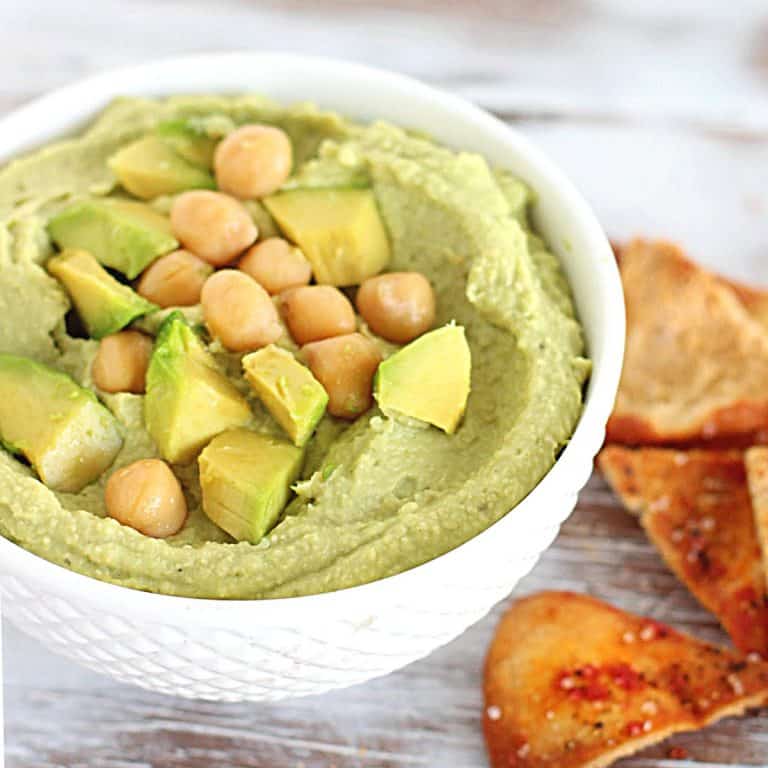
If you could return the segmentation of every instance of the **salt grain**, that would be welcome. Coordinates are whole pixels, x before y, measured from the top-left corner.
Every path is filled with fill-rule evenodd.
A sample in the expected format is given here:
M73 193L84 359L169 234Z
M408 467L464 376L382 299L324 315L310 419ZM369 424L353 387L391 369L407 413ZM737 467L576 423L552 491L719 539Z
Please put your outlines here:
M501 720L502 712L499 706L492 705L487 708L486 712L489 719L494 721Z
M738 676L734 674L729 674L727 680L733 691L736 696L741 696L745 693L744 687L741 681Z
M641 712L646 715L655 716L658 712L658 706L654 701L648 700L641 705Z
M634 633L630 631L626 631L622 637L622 641L626 644L632 644L636 641L636 637Z
M530 753L531 749L530 744L526 743L521 745L517 751L518 757L522 758L526 758Z

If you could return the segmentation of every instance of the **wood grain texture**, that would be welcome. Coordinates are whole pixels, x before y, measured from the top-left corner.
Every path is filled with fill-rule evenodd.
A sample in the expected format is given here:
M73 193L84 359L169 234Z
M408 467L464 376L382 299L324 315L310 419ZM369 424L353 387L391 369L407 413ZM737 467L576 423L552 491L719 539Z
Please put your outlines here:
M525 132L566 171L591 202L611 237L662 236L681 240L699 260L732 276L768 284L768 200L764 171L768 163L768 7L763 0L679 0L477 0L393 0L387 3L358 0L259 2L252 0L67 0L0 0L0 114L48 89L93 72L175 53L234 48L285 49L344 57L401 70L457 92L493 110ZM486 765L480 729L480 669L501 605L490 616L434 655L386 678L334 694L273 705L218 705L174 700L119 685L55 657L12 629L6 628L7 765L11 768L88 767L99 768L191 768L219 766L286 768L383 768L409 766L480 768ZM706 639L724 641L724 635L667 570L632 517L624 514L601 479L595 476L581 496L577 511L517 594L544 588L577 589L668 622ZM686 761L669 760L667 744L620 763L625 768L713 768L768 765L768 716L725 722L702 733L673 739L691 754Z

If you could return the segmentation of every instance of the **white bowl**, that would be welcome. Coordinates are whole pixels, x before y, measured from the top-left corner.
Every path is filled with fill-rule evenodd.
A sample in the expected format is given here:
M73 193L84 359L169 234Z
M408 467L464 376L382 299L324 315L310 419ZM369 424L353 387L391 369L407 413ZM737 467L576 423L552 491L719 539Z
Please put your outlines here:
M425 131L445 144L482 153L491 163L511 169L532 185L539 195L534 220L567 269L594 366L583 412L573 438L547 476L510 514L459 548L407 572L363 586L322 595L266 601L197 600L144 593L96 581L47 562L0 537L0 583L4 612L15 625L60 653L120 680L169 694L214 700L277 700L349 686L398 669L450 641L483 616L529 572L575 506L576 496L590 475L617 388L623 354L624 314L621 286L610 246L588 205L554 165L517 132L471 104L402 76L341 61L289 55L237 53L172 59L99 75L45 96L0 121L0 162L83 125L114 97L121 95L157 95L188 92L258 92L285 102L311 100L349 116L365 119L381 118Z

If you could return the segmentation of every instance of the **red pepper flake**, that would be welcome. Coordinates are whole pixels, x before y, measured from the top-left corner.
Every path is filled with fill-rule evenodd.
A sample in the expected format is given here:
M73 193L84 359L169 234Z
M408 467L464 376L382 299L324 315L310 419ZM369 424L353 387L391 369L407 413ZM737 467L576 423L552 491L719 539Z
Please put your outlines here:
M645 682L639 673L626 663L623 662L607 667L606 671L616 685L626 691L637 691L642 690L645 686Z
M610 692L608 688L597 680L600 670L593 665L586 665L571 671L563 671L555 678L555 688L566 693L569 699L576 701L602 701L610 698Z
M572 690L569 694L569 698L573 699L591 701L589 702L603 701L610 698L610 692L607 687L598 682L591 682L585 686Z
M689 753L684 747L674 746L669 749L667 753L667 758L675 760L684 760L689 757Z
M637 737L643 734L644 730L644 723L641 721L632 721L627 724L625 729L626 733L629 737Z

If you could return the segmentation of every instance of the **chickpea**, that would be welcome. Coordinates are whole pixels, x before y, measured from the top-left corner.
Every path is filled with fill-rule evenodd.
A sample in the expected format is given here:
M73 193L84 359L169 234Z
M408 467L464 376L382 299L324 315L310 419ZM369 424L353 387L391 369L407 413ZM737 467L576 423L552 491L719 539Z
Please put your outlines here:
M152 339L138 331L126 330L104 337L100 342L92 367L92 379L97 388L109 393L126 392L137 394L145 393L145 378L153 346Z
M171 208L170 219L173 233L183 246L213 266L221 266L234 260L237 256L254 242L258 234L256 226L247 211L241 203L228 195L207 190L192 190L181 194L175 200Z
M108 515L122 524L133 528L146 536L165 538L179 532L187 519L187 506L180 483L168 465L160 459L146 459L137 461L118 470L109 477L105 489L105 503Z
M311 266L302 251L280 237L272 237L256 244L249 249L239 263L238 267L256 280L272 295L278 294L290 288L309 284L312 274Z
M349 300L337 287L322 285L320 286L303 286L290 289L281 295L281 307L284 318L292 337L299 346L315 341L351 333L356 329L354 308Z
M356 297L357 308L363 318L372 331L391 342L400 343L407 343L430 329L435 319L435 297L431 284L424 275L416 272L404 272L384 274L369 278L361 284Z
M143 272L137 286L137 292L145 298L163 308L171 306L190 306L199 303L202 286L213 270L209 264L188 251L181 249L168 254L156 260Z
M242 126L225 137L217 146L214 157L214 167L218 188L241 199L260 198L268 195L277 190L290 175L293 160L291 143L286 133L278 128L266 125L251 124Z
M226 348L232 351L241 352L260 348L276 341L283 333L277 311L268 293L250 276L238 270L226 269L215 273L206 281L202 289L201 300L204 318L210 333L219 339Z
M381 354L373 342L357 332L310 343L302 348L302 353L313 374L324 387L329 397L328 411L334 416L345 419L355 419L370 408L372 404L372 383L373 377L381 361Z

